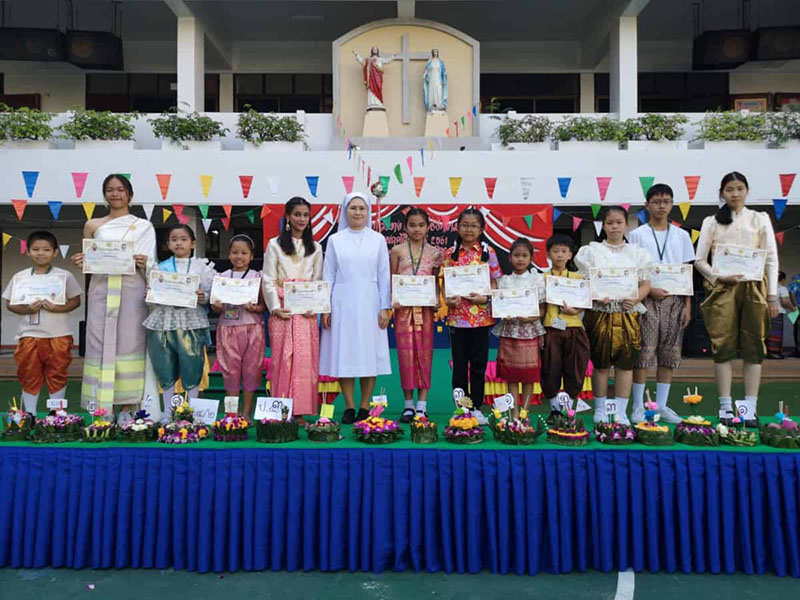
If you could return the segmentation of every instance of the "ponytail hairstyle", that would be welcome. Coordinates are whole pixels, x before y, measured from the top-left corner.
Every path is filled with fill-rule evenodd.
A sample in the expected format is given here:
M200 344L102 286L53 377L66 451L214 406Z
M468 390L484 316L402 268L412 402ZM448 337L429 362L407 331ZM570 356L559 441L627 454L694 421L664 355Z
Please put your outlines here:
M624 207L616 205L611 205L603 207L599 214L601 222L604 224L607 217L611 212L619 212L623 214L625 218L626 224L628 219L628 211ZM599 241L603 241L607 239L606 231L602 228L600 234L598 238ZM627 243L627 239L623 235L623 240Z
M285 205L285 210L283 220L283 226L278 238L279 245L281 249L286 255L291 256L295 255L295 247L292 238L291 227L289 223L289 217L294 208L298 206L305 206L311 209L310 203L302 197L296 196L290 199ZM310 256L314 253L315 249L310 217L309 221L302 234L305 256Z
M736 170L725 175L720 182L719 196L722 200L722 192L726 185L732 181L741 181L749 192L749 185L745 176ZM733 219L731 207L725 202L718 210L715 216L717 222L722 225L726 225L731 224Z
M526 269L530 272L533 268L532 260L534 255L534 249L532 243L526 238L520 237L515 240L511 245L509 249L509 258L516 248L521 247L525 248L529 253L531 257L531 262Z
M411 207L406 213L404 217L404 227L408 225L409 218L413 216L418 216L422 217L425 221L428 226L430 223L429 214L423 209L419 207Z
M481 226L482 231L478 239L481 244L482 251L481 258L482 262L489 262L489 247L484 238L483 231L485 228L485 219L482 213L476 208L471 207L463 210L459 215L457 221L457 226L460 224L465 216L475 216L478 220ZM451 255L452 260L457 261L461 250L461 236L457 233L455 246Z

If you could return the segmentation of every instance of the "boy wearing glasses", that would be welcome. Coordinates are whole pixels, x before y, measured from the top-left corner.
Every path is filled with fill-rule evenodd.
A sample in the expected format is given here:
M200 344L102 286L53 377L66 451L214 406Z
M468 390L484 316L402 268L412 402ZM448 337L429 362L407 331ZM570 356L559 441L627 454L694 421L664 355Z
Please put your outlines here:
M648 368L657 367L656 385L656 399L661 421L674 424L682 420L667 404L673 370L680 366L683 331L688 326L691 316L691 296L672 295L662 288L651 286L650 292L643 302L647 312L640 316L642 347L636 367L633 372L633 406L632 419L634 423L644 420L643 398ZM657 267L661 264L675 265L694 262L695 255L690 236L686 231L669 223L669 215L673 207L673 191L668 185L660 183L650 187L646 194L646 208L650 217L648 222L629 233L629 243L638 245L648 251Z

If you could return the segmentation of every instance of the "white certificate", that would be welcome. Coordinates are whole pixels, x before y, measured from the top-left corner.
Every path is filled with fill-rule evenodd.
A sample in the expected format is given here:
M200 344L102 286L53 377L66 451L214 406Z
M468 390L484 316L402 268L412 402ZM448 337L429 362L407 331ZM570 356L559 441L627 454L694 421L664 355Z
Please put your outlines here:
M234 279L229 277L215 276L213 280L210 298L212 304L218 302L230 305L239 306L258 302L261 282L261 278Z
M146 297L147 303L178 307L193 308L197 306L197 291L199 287L200 278L199 274L189 273L177 273L152 270L148 278L148 291Z
M489 295L491 291L489 268L488 264L482 263L483 264L452 267L445 267L444 272L445 292L448 297L461 296L466 297L472 293L476 293L482 295Z
M292 314L305 314L310 312L315 314L331 312L330 303L330 285L328 281L310 281L308 282L284 282L284 307Z
M656 264L652 271L650 280L652 287L664 289L671 295L684 296L693 296L693 266L688 264Z
M545 277L546 295L546 302L560 307L564 307L588 309L592 308L592 302L590 282L584 279L576 279L549 275Z
M396 274L392 276L392 291L393 301L404 307L412 307L416 306L425 307L434 307L438 305L436 293L435 276L420 276L398 275Z
M66 273L49 273L47 274L19 274L14 277L12 293L10 304L14 305L31 304L39 300L48 300L54 304L61 305L66 304Z
M491 298L492 316L495 318L517 318L534 317L539 316L539 302L536 290L531 288L511 288L507 289L491 290Z
M83 239L83 246L84 259L83 272L87 274L131 275L136 273L136 266L133 256L134 246L133 242L87 239Z
M592 299L596 300L605 299L615 300L636 299L638 295L638 284L637 269L633 267L623 267L619 268L590 268L590 283Z
M762 281L764 274L766 255L766 250L727 245L717 245L714 251L712 273L719 276L742 275L746 281Z

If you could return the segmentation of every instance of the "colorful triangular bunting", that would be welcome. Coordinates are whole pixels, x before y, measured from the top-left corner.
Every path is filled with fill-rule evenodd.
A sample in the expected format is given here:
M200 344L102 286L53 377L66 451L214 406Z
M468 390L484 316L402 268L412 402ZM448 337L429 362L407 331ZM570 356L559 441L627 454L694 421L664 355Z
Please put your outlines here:
M567 197L571 181L571 177L558 177L558 183L560 194L563 199L566 199Z
M785 236L785 232L777 232L776 234L775 232L775 237L779 245L783 246Z
M201 185L202 192L204 197L208 198L213 180L213 175L201 174L199 177Z
M162 200L166 200L168 194L171 181L171 174L156 174L156 176L162 198ZM205 192L206 197L208 192Z
M150 220L154 209L154 205L152 204L143 204L142 207L145 213L147 220Z
M497 181L497 177L485 177L484 180L486 192L489 200L493 200L494 193Z
M222 207L225 213L226 217L226 218L230 219L232 211L232 205L222 205Z
M453 198L457 197L462 181L462 177L449 177L450 188Z
M383 225L383 229L387 231L391 228L391 218L392 217L388 216L381 219L382 225Z
M249 196L253 180L253 175L240 175L239 178L243 196L246 200Z
M11 234L3 233L2 235L2 239L3 249L7 245L12 238Z
M58 220L60 213L62 202L58 201L49 201L48 204L49 208L54 220Z
M413 177L413 159L411 155L409 155L406 160L407 165L409 170L409 172Z
M32 198L38 179L39 171L22 171L22 174L24 181L28 198Z
M776 220L780 220L784 213L787 203L787 199L773 199L773 206L776 218Z
M694 199L696 194L701 176L695 175L688 175L684 177L689 199L692 200Z
M413 180L416 197L419 198L425 181L425 177L421 176L417 176L413 178Z
M402 171L401 166L399 163L395 165L394 169L394 173L396 178L401 185L403 182Z
M20 239L20 254L25 254L27 251L27 240L23 239Z
M691 229L691 240L693 244L696 243L696 242L700 235L700 231L696 229Z
M605 200L607 193L609 187L611 182L612 177L596 177L597 184L600 198L601 202Z
M789 194L796 176L793 172L792 174L780 174L779 176L781 187L781 196L787 197Z
M229 217L225 217L220 220L223 224L225 230L228 231L230 226L231 218Z
M162 208L162 223L166 223L169 218L173 213L172 211L166 208Z
M554 224L556 222L562 213L561 212L557 207L553 207L553 215L552 219Z
M92 202L83 202L82 204L87 220L91 220L93 213L95 209L96 203Z
M310 192L313 197L317 197L318 184L319 180L319 176L306 176L305 178Z
M647 192L652 186L654 184L655 176L640 176L639 179L643 195L646 199Z
M388 194L390 181L390 177L388 176L379 176L379 179L384 195Z
M208 233L209 228L213 220L213 219L202 218L201 221L205 232Z
M529 230L530 229L532 228L533 216L531 215L525 215L524 214L523 219L527 226Z
M582 221L582 219L578 217L572 216L572 231L574 232L579 228Z
M682 218L685 222L691 207L691 203L689 202L681 202L678 204L682 217Z
M342 180L346 195L352 193L354 182L354 176L342 176Z
M269 176L265 179L267 179L268 186L272 195L277 195L279 187L279 177L275 176Z
M520 177L520 183L522 194L523 199L526 203L529 199L531 190L533 185L534 177Z
M591 209L593 216L593 218L596 218L598 214L601 209L601 205L599 204L593 204L591 205Z
M270 209L267 205L262 205L262 208L260 214L260 218L263 219L267 216L273 212Z
M599 237L602 230L603 222L601 221L593 221L594 227L596 232L596 236Z
M255 214L254 209L251 209L245 212L245 216L247 217L251 224L254 224L255 220Z
M84 191L85 186L88 175L88 172L72 172L71 174L75 190L76 196L79 200L81 198Z
M209 206L208 204L201 204L197 206L204 220L208 218Z
M637 212L637 217L641 223L645 223L647 219L647 214L645 209L642 209Z
M26 206L28 201L25 199L13 199L12 204L19 220L21 221L25 211Z
M60 245L59 248L60 254L63 259L67 259L69 251L69 246L70 245L66 244L64 245Z

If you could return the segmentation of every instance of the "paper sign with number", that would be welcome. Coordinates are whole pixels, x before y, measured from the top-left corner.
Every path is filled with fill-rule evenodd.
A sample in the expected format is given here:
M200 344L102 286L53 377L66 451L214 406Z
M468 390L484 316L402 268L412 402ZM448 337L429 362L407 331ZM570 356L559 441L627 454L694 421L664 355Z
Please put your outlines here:
M494 407L501 412L505 412L513 408L514 404L514 399L511 394L507 394L494 399Z
M152 395L147 395L144 399L141 404L141 410L144 410L149 415L153 416L153 409L155 405L155 400Z
M570 410L572 407L572 400L568 394L561 391L557 396L557 401L562 410Z
M377 396L372 396L372 402L377 404L381 404L385 406L389 405L388 404L388 397L385 395L375 395Z
M254 419L257 421L264 419L275 420L283 420L283 408L287 407L289 419L292 413L293 400L289 398L269 397L257 397Z
M189 401L194 413L194 420L210 426L217 420L217 416L219 405L219 400L196 398L194 398Z
M178 394L174 394L176 395L173 395L170 401L170 405L173 409L176 408L181 405L184 401L184 397Z
M752 420L756 418L756 401L752 400L736 400L735 404L737 411L739 417L745 420Z
M94 413L96 410L96 402L92 400L87 403L87 409L89 413Z
M320 417L326 418L332 420L334 415L334 404L322 404L320 408Z
M225 413L237 413L238 409L239 397L237 396L224 396L224 407Z
M616 400L612 399L607 399L604 406L605 412L607 417L611 415L616 416L617 412L617 404Z
M46 402L46 407L51 410L67 409L67 400L63 399L49 398Z

